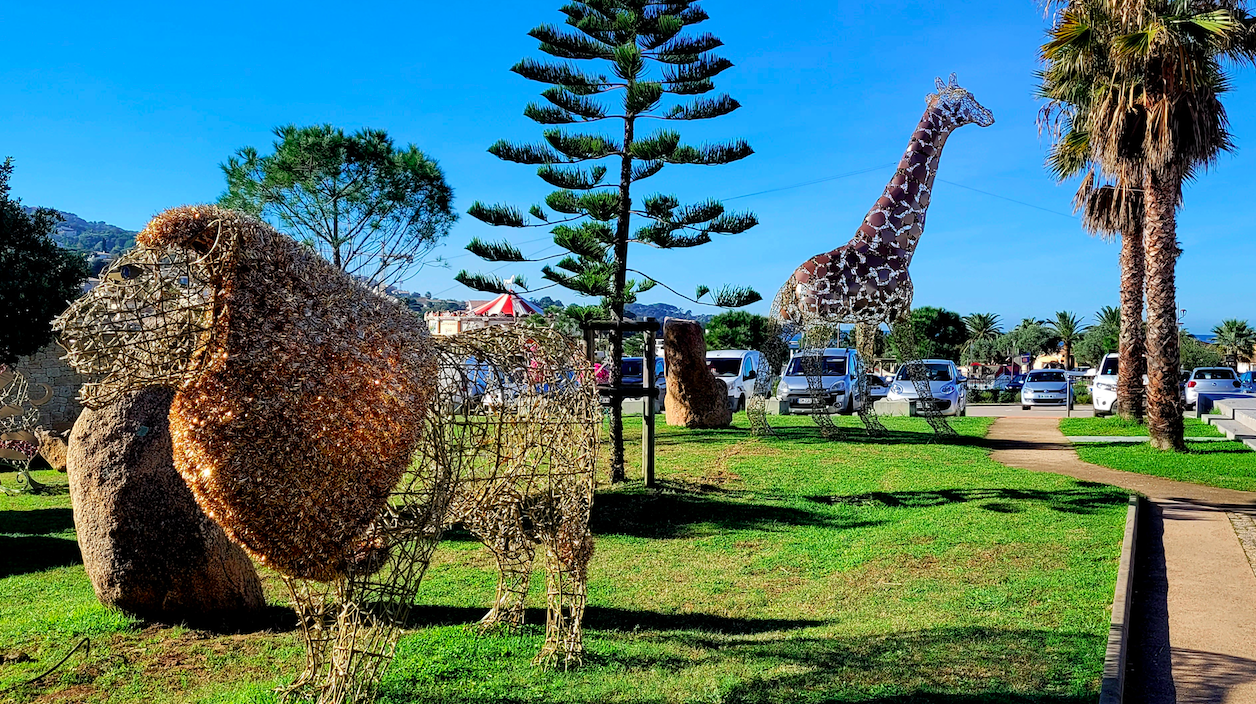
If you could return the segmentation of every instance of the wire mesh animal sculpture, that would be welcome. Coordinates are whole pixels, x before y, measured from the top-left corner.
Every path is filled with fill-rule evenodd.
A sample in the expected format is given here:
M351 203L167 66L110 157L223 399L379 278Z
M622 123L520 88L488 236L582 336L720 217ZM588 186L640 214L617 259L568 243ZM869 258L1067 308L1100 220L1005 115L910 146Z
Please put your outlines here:
M525 590L518 577L541 548L549 577L550 625L539 660L567 665L579 661L585 573L592 543L587 530L596 442L593 374L574 343L551 330L529 330L525 337L499 330L436 345L421 320L388 297L374 293L257 219L207 205L165 211L140 232L137 247L112 267L101 284L56 320L71 365L98 378L81 392L85 405L103 404L132 388L164 384L178 389L170 413L176 465L201 507L254 557L282 574L290 587L307 643L307 668L288 692L291 697L329 702L368 701L389 659L432 551L449 522L460 521L494 548L505 576L488 623L519 621ZM468 368L489 373L484 383L468 384Z
M36 491L42 486L29 475L30 464L38 452L38 441L33 432L39 420L39 413L30 396L30 386L27 378L16 369L7 365L0 365L0 461L17 469L18 488L13 491L5 489L5 493L21 493L27 491Z
M991 112L979 104L972 94L958 85L955 74L946 83L936 78L937 92L926 97L927 107L889 184L862 222L854 237L839 248L811 257L794 271L774 299L771 315L781 322L785 336L804 335L817 326L856 325L862 359L870 360L874 328L884 322L894 328L909 326L913 291L909 267L922 233L943 148L952 131L969 123L987 127L995 122ZM908 374L917 388L921 411L939 433L953 432L930 403L932 392L920 366L908 363ZM866 374L859 373L859 393L864 402L861 417L870 431L882 429L875 419L867 393ZM905 330L894 335L905 346L905 362L919 357L913 334ZM776 370L757 375L764 383L756 385L756 394L769 392ZM828 435L835 432L826 415L817 413L813 415ZM766 416L753 421L757 427L767 429ZM823 388L811 390L813 395L823 395Z

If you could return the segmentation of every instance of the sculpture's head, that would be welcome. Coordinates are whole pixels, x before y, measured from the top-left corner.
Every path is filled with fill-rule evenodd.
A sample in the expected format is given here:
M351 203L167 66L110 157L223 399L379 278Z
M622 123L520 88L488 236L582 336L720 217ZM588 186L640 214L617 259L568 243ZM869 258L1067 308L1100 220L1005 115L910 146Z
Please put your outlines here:
M222 251L227 248L216 236L221 230L221 215L231 212L203 206L203 217L172 219L167 212L153 219L139 236L137 245L102 273L100 283L75 302L52 323L67 354L66 360L77 370L94 379L80 390L82 401L89 406L109 404L127 392L151 386L178 386L184 379L195 352L204 344L205 333L209 329ZM176 223L183 230L174 237L168 230Z
M938 92L927 97L931 105L935 105L958 126L972 123L982 127L991 126L995 121L992 113L978 102L972 93L958 85L956 74L951 73L948 82L943 82L941 78L935 78L935 84Z

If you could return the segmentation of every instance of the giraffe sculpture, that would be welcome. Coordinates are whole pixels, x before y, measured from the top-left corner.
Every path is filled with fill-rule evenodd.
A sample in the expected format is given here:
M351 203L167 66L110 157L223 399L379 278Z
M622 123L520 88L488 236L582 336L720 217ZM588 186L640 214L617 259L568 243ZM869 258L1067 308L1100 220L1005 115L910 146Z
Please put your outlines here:
M890 182L849 242L835 249L810 258L793 272L775 297L771 316L780 322L786 338L801 332L806 346L809 334L821 326L856 325L860 357L870 360L875 327L883 323L899 328L909 328L913 289L908 267L923 230L943 147L952 131L971 122L985 128L994 123L992 112L980 105L970 92L959 86L954 73L946 83L936 78L937 92L926 97L927 107ZM758 375L756 411L762 414L776 369ZM881 429L868 402L859 413L870 431ZM928 382L916 381L922 398L929 397ZM860 399L867 399L865 376L860 372ZM823 412L814 416L824 429L831 422ZM766 430L766 416L761 414L755 424ZM909 329L904 331L909 349L914 350ZM812 388L818 402L825 389Z

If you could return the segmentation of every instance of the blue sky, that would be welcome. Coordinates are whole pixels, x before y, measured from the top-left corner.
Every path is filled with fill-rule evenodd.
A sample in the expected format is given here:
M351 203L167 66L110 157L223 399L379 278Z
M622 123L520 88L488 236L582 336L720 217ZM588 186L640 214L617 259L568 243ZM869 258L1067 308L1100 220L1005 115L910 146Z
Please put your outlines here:
M10 3L5 13L10 32L0 50L0 156L15 156L14 191L26 204L52 206L136 230L165 207L215 200L225 185L218 164L242 145L268 149L273 126L287 123L386 128L397 141L414 143L441 162L463 212L474 200L536 203L550 190L529 167L501 162L484 151L496 139L536 140L541 128L520 113L542 88L507 71L523 56L541 56L526 32L538 23L561 21L560 0L485 0L479 3L379 2L364 6L309 1L257 3ZM715 196L759 214L761 226L696 249L666 252L634 248L630 263L685 293L699 284L751 284L769 300L794 267L812 255L845 244L888 180L937 76L953 72L998 119L991 128L964 127L948 142L925 234L912 266L917 305L940 305L963 313L997 311L1007 323L1064 309L1086 315L1118 301L1117 245L1092 239L1069 214L1072 185L1055 185L1041 166L1047 143L1036 132L1033 70L1045 23L1034 0L872 3L804 1L776 4L714 0L703 4L713 19L701 26L726 41L721 53L737 64L716 81L744 107L726 118L680 126L688 142L745 137L757 151L751 158L723 167L671 167L644 184L690 201ZM1225 317L1256 319L1256 230L1249 207L1256 165L1256 71L1240 70L1226 102L1239 151L1189 187L1180 220L1179 302L1190 330L1203 333ZM408 287L458 298L483 297L452 282L458 268L493 269L461 250L472 236L536 240L544 230L494 230L464 215L443 250L453 268L423 270ZM747 197L739 196L871 169L864 174ZM642 300L691 305L657 288ZM534 286L541 282L535 265L502 270L527 274ZM525 253L553 254L543 241L521 246ZM577 297L558 288L545 293L573 303Z

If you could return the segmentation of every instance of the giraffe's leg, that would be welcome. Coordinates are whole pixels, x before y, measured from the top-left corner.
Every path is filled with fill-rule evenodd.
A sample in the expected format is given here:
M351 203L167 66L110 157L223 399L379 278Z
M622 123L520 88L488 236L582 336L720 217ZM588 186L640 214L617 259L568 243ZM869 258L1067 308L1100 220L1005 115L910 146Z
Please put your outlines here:
M813 323L804 328L801 344L802 352L802 369L808 380L808 388L811 405L811 417L819 428L822 436L827 439L839 439L841 434L828 411L828 391L823 382L824 350L833 344L833 339L841 335L835 326L825 323Z
M780 368L788 356L788 339L791 333L788 327L773 323L774 332L760 348L753 393L748 402L747 411L753 435L769 435L773 432L767 418L767 406L777 381Z
M877 325L869 323L857 323L855 328L856 346L861 362L861 368L858 374L858 396L861 401L859 409L859 416L869 434L876 436L883 435L887 432L884 426L879 420L870 398L867 375L875 360L875 346L877 335Z
M925 419L933 430L936 437L949 437L958 435L947 420L933 403L934 399L926 369L921 361L918 343L909 311L905 311L892 331L892 339L900 360L907 368L905 376L913 383L917 392L917 414Z

